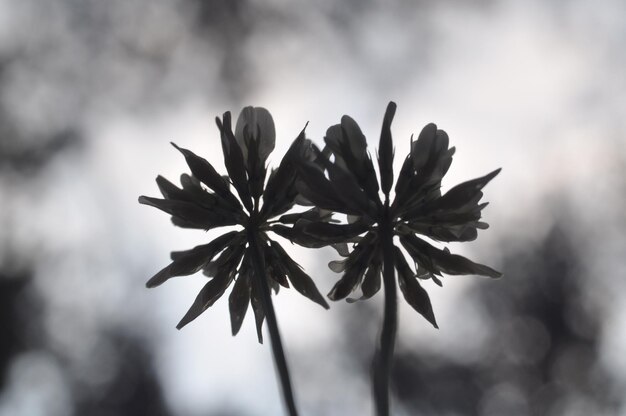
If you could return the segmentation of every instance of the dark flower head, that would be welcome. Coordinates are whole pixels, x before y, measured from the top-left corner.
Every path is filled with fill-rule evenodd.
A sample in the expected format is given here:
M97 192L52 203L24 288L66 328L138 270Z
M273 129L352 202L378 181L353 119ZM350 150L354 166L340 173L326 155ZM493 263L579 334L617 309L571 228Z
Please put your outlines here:
M428 295L419 282L428 278L441 285L439 277L443 274L455 275L470 274L499 277L500 273L487 266L475 263L459 255L453 254L446 248L438 249L418 235L440 242L471 241L477 237L477 230L487 228L487 224L481 221L481 211L488 203L480 203L483 187L500 172L500 168L483 177L465 182L441 195L441 182L450 166L455 148L449 148L448 135L434 124L428 124L411 144L411 149L403 164L395 183L395 199L390 203L389 195L394 182L393 162L394 154L391 131L391 125L396 109L395 103L390 102L384 117L378 152L379 181L363 134L357 123L350 117L344 115L340 124L330 127L325 135L325 151L313 148L317 158L315 163L302 159L297 187L304 197L320 208L348 215L348 224L333 224L316 221L296 223L294 230L300 231L295 239L301 244L311 247L334 245L346 259L330 262L330 269L344 274L328 295L333 300L344 299L360 286L362 293L361 299L368 299L380 290L383 253L381 240L382 224L388 224L393 236L397 236L415 266L410 265L399 246L393 246L393 259L401 291L408 303L436 327L436 322ZM345 243L353 243L352 251L346 251ZM334 157L333 161L327 156L330 152ZM384 196L384 202L380 197L380 190Z
M330 217L329 212L314 208L304 212L283 215L293 207L297 200L307 203L298 193L296 187L296 169L292 160L311 159L310 141L306 139L303 130L288 151L278 168L272 171L266 181L267 171L266 162L275 145L275 127L270 113L264 108L245 107L240 115L233 134L230 112L225 112L222 119L216 119L220 132L227 177L221 176L208 161L183 148L173 145L185 158L192 174L181 174L180 188L159 175L156 180L164 199L140 196L139 203L153 206L171 215L173 224L181 227L206 230L226 226L242 226L241 230L227 232L208 243L185 251L171 253L172 262L147 281L147 287L155 287L176 276L191 275L201 270L209 279L177 327L181 328L196 318L219 299L234 281L233 289L229 297L230 314L233 336L239 331L250 303L255 314L259 341L262 342L261 329L265 314L256 285L252 284L253 279L268 278L268 282L277 294L280 286L287 287L291 285L303 295L326 308L328 305L310 278L279 244L269 238L267 232L273 229L293 240L292 224L300 220L327 222ZM252 232L260 243L267 270L266 276L256 276L248 236Z

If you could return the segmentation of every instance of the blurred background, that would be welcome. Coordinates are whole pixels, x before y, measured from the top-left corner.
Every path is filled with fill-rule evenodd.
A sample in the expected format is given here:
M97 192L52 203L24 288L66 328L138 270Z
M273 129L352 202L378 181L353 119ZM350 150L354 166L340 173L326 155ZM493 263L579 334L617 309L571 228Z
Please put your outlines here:
M447 131L457 151L444 188L502 167L503 171L486 189L485 220L492 225L475 242L450 249L501 270L505 277L496 281L470 277L445 277L443 288L427 285L441 329L436 330L402 301L393 387L395 415L626 415L626 77L626 3L621 0L425 2L420 1L142 0L0 0L0 416L126 415L235 416L281 415L282 407L268 343L259 346L250 314L237 338L231 337L226 297L181 332L174 329L206 278L199 275L175 279L153 291L144 288L145 281L169 262L169 252L205 242L212 235L173 227L165 214L137 203L138 195L158 195L154 179L158 173L174 181L188 168L169 142L190 148L224 172L214 117L250 104L269 108L277 126L277 147L269 162L275 166L306 122L308 136L320 144L326 129L348 113L359 122L374 149L388 100L399 104L393 128L398 164L408 151L410 135L431 121ZM382 316L382 295L361 304L333 303L329 312L287 289L274 299L302 415L371 415L369 366ZM325 267L335 251L289 249L326 294L338 278Z

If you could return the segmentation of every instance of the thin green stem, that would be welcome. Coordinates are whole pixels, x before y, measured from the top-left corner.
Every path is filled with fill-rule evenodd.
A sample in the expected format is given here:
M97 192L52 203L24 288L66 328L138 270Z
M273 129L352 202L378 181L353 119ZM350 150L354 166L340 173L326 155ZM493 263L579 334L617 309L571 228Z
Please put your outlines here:
M289 372L282 344L271 296L270 286L267 280L265 262L259 243L257 234L255 230L248 230L248 241L250 245L255 272L257 289L260 294L262 303L264 310L270 335L273 355L276 368L280 379L284 401L290 416L298 416L291 384Z
M389 387L389 379L391 373L397 327L397 301L395 275L395 266L393 248L393 225L386 214L384 220L380 225L380 235L383 252L383 279L385 299L383 324L379 342L374 358L372 366L373 390L377 416L388 416L390 412ZM388 201L384 212L388 213Z

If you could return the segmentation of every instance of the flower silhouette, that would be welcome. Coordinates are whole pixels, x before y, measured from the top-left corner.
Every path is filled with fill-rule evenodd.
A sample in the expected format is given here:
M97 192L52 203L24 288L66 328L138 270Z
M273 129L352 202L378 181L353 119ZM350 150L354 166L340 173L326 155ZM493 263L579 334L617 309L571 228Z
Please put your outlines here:
M344 273L328 295L331 300L345 299L360 286L363 299L370 298L380 290L382 272L385 291L385 313L380 346L374 365L374 388L379 414L388 414L388 376L396 329L396 308L395 269L398 273L398 283L405 300L436 328L437 324L429 297L419 281L430 279L441 286L439 277L443 274L455 275L474 274L499 278L500 273L489 267L452 253L446 248L437 248L418 235L440 242L471 241L477 237L477 229L487 228L487 224L480 221L481 211L487 204L479 202L483 195L481 189L499 173L499 169L479 178L458 185L441 195L441 181L450 166L455 148L449 148L448 134L429 123L422 131L416 141L412 141L410 153L405 159L395 185L395 197L390 204L389 194L394 181L391 125L396 109L396 104L390 101L384 117L378 152L379 181L376 175L373 161L367 150L367 142L357 123L351 117L343 116L341 124L330 127L326 132L324 153L315 148L316 163L301 159L299 166L300 177L297 186L303 196L317 207L348 215L348 224L334 224L302 219L285 235L310 248L333 244L346 259L342 261L332 261L329 265L332 271ZM401 248L393 243L395 236L416 266L411 266ZM347 251L346 243L353 243L352 252ZM379 196L380 189L384 195L384 202Z
M172 262L147 281L147 287L155 287L176 276L191 275L201 270L210 278L178 325L179 329L195 319L219 299L234 281L229 300L232 334L237 335L250 303L255 316L258 339L262 343L262 324L266 317L274 356L289 414L297 415L286 361L271 299L271 286L277 294L280 286L287 287L291 285L300 293L324 307L329 307L311 279L278 243L269 238L267 232L277 225L288 229L300 219L324 222L330 220L330 212L314 208L301 213L286 214L298 200L302 203L308 202L299 195L295 185L297 171L292 160L307 160L311 158L310 143L305 137L303 129L277 168L271 172L266 182L267 171L266 162L275 145L275 127L270 113L263 108L246 107L241 111L233 134L230 113L225 112L222 119L215 118L220 132L227 177L221 176L208 161L187 150L174 145L184 156L192 174L182 174L181 189L159 175L156 180L164 199L140 196L139 203L153 206L171 215L173 224L181 227L206 230L226 226L240 226L241 230L227 232L208 243L185 251L171 253ZM231 191L231 185L235 189L237 196Z
M267 234L273 218L279 217L274 223L291 224L301 217L312 218L321 221L329 215L315 208L304 213L280 216L293 207L298 194L295 185L296 169L290 161L307 143L303 130L294 142L277 169L272 171L264 189L267 169L266 162L275 145L275 127L270 113L263 108L247 107L241 112L233 134L230 113L226 111L222 120L216 119L220 132L225 165L230 181L218 173L209 162L190 151L173 144L184 156L192 174L183 174L180 179L181 189L159 175L156 180L164 199L140 196L139 203L153 206L171 215L173 223L180 227L207 230L219 227L238 225L243 228L239 231L229 231L210 242L185 251L173 252L171 263L147 281L147 287L155 287L176 276L191 275L201 270L210 278L176 328L181 328L196 318L219 299L234 281L229 300L232 332L235 336L240 328L250 302L255 313L259 342L262 342L261 326L266 314L255 279L265 279L277 294L280 286L289 287L289 282L300 293L326 308L327 304L310 278L277 242L270 239ZM266 265L261 276L257 276L253 260L257 248L261 259ZM250 237L258 243L258 247L251 244ZM234 188L239 198L234 195L230 185Z

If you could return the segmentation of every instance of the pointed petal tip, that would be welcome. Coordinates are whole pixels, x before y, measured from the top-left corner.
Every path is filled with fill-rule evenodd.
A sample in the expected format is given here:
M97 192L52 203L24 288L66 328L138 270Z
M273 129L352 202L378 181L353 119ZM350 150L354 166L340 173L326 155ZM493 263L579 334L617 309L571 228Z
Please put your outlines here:
M167 280L172 276L166 277L164 280L163 276L163 272L159 272L145 283L146 288L150 289L155 288L159 286Z
M477 267L479 268L473 272L477 274L477 275L484 276L496 279L500 278L503 274L500 272L488 266L476 263Z
M138 198L138 202L141 204L151 206L160 209L157 201L163 201L159 199L151 197L143 196L143 195Z
M189 313L188 311L179 322L176 326L176 329L180 330L181 329L191 322L194 319L190 319L189 317Z
M489 277L494 279L498 279L502 277L503 275L502 273L498 271L487 266L481 265L483 266L480 271L475 271L475 274L482 276Z
M390 126L391 122L392 122L396 112L397 106L394 101L390 101L386 109L384 117L383 124Z
M241 326L240 326L236 328L231 326L231 334L234 338L237 335L241 328Z
M340 299L336 297L334 289L327 294L327 297L332 301L336 301L340 300Z
M439 329L439 326L436 320L436 318L433 311L431 310L429 314L423 315L427 320L435 329Z

